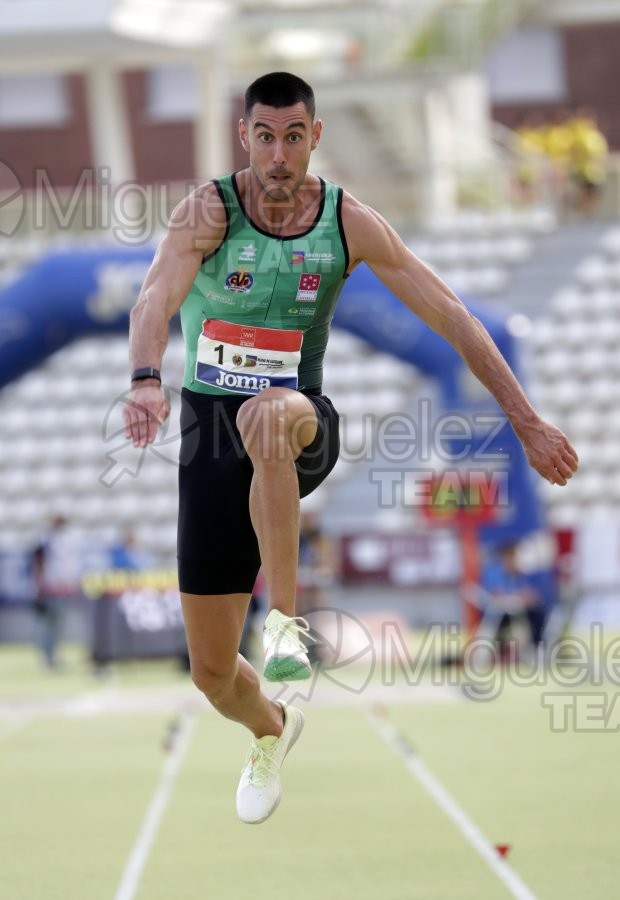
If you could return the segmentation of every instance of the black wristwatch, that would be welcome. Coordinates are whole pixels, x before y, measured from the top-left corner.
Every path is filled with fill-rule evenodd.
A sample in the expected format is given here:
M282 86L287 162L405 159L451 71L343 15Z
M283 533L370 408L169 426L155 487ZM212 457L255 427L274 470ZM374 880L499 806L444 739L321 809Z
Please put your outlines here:
M145 367L143 368L139 368L133 371L131 375L131 382L134 382L153 378L161 383L161 375L158 369L151 367Z

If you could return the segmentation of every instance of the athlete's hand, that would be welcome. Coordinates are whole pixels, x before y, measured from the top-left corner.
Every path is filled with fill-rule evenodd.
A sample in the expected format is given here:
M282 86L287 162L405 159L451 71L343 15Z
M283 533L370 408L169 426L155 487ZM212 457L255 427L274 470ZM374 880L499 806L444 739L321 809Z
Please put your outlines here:
M125 436L132 440L134 446L143 448L154 441L159 427L165 420L170 412L170 406L159 384L151 382L135 384L125 402L123 413L125 428Z
M552 484L566 485L578 467L578 455L562 431L544 420L539 419L537 423L518 433L530 465Z

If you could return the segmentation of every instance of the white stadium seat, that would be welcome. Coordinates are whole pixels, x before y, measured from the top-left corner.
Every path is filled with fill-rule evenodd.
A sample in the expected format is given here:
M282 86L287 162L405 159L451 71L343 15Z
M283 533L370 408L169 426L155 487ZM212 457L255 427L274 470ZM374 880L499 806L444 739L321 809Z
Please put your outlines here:
M576 276L579 283L585 287L591 289L597 287L606 283L608 279L608 265L605 259L600 256L590 256L583 260L578 266L576 270Z
M583 449L580 442L582 439L595 438L600 438L600 431L601 427L600 414L597 410L592 407L582 407L574 411L567 420L567 427L570 431L573 441L576 443L581 456ZM598 444L591 444L593 450Z
M597 464L604 470L615 475L618 471L618 466L620 455L617 442L615 441L604 440L600 445L598 449Z
M498 266L492 266L490 265L477 271L472 272L469 282L469 289L475 291L485 294L496 294L506 288L509 278L509 276L505 269Z
M574 371L586 378L591 378L605 375L607 368L606 355L600 350L590 345L583 349L581 353L574 356L573 367Z
M593 403L602 409L617 407L619 394L617 381L614 377L605 376L594 380L589 387L588 395Z
M620 312L620 306L618 293L614 290L607 286L602 286L591 292L588 296L584 305L589 317L592 314L604 321Z
M530 335L530 339L536 352L540 353L550 349L557 342L557 333L558 327L557 323L545 318L534 320Z
M582 507L577 503L571 503L563 506L551 506L549 512L549 523L552 528L560 529L571 528L581 521L583 513Z
M529 239L519 235L515 235L502 238L496 241L496 256L501 262L512 265L526 261L532 255L532 244Z
M534 361L535 369L539 374L543 378L554 380L559 378L563 378L571 369L572 363L572 358L568 349L558 343L548 351L537 356Z
M587 345L587 334L582 322L578 321L568 321L564 326L562 333L562 341L571 351L579 350Z
M601 245L604 251L612 258L620 258L620 227L615 227L609 229L604 235L601 242Z
M578 288L574 287L566 287L556 292L551 300L550 307L557 328L557 320L564 321L571 321L582 316L586 305L584 296Z

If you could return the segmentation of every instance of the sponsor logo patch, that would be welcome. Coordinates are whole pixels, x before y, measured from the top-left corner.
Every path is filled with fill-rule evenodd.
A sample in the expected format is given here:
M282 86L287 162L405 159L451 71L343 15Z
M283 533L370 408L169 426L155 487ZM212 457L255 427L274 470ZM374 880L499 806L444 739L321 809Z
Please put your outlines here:
M334 261L336 257L333 253L323 252L316 252L312 253L305 253L305 260L309 262L311 261L330 262Z
M300 276L296 299L299 302L311 302L316 301L321 279L321 275L317 274L305 273Z
M256 329L249 327L243 327L241 331L240 340L240 346L254 347L256 338Z
M223 303L227 305L231 305L235 303L235 299L229 296L220 295L211 291L206 291L205 296L208 300L215 301L213 302Z
M271 381L269 377L259 377L220 371L215 379L214 384L220 387L226 388L243 393L256 393L271 386Z
M298 264L303 264L305 257L305 251L297 251L293 250L291 258L291 264L295 265Z
M254 263L256 260L256 256L257 250L254 244L250 243L249 245L243 247L239 254L238 261L239 259L239 263Z

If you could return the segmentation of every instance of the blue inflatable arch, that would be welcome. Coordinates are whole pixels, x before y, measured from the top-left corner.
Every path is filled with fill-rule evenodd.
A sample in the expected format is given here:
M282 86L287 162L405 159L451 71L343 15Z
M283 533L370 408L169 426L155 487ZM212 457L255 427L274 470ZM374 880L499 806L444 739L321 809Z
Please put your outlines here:
M153 256L153 248L147 247L118 250L74 250L49 254L23 272L0 292L0 388L4 386L77 338L88 335L127 332L128 315ZM499 410L490 395L474 402L465 394L464 364L452 347L407 310L379 281L366 266L359 266L348 279L334 317L334 324L365 340L375 348L416 366L439 382L444 408L467 414L487 410L498 414ZM485 449L489 452L500 449L509 456L508 489L511 502L502 521L493 526L493 538L519 537L542 527L541 508L536 496L535 480L516 437L509 424L505 423ZM519 377L517 349L502 317L468 302L469 309L482 320L509 364Z

